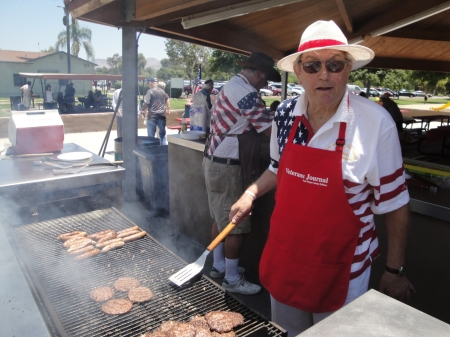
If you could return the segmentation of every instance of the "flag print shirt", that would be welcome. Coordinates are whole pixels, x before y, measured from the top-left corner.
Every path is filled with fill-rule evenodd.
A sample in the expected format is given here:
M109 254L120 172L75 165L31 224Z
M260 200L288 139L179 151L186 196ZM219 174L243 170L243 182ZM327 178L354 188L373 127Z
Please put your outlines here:
M212 135L211 144L207 154L225 158L239 159L239 151L237 135L248 131L254 128L259 133L270 127L273 118L267 110L256 89L250 85L247 79L242 74L238 74L225 84L219 93L214 104L211 117L210 129Z
M406 185L402 158L396 126L387 111L377 104L363 97L351 95L346 92L335 114L314 134L309 125L306 114L307 108L306 95L299 96L286 100L279 105L272 124L272 132L270 148L271 158L270 170L277 175L279 161L288 138L293 123L294 117L298 116L299 127L292 142L300 146L307 146L334 151L339 129L340 122L347 122L347 127L342 162L343 182L348 201L355 214L361 221L361 229L351 269L351 279L358 277L371 265L373 259L379 255L378 241L374 223L374 214L381 214L396 210L409 202L409 196Z

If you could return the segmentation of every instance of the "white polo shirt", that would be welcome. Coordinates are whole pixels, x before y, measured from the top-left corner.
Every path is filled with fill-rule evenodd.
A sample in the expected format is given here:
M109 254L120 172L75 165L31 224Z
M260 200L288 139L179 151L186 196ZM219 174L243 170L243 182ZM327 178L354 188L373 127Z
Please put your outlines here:
M341 121L347 123L342 165L344 187L349 203L355 214L363 222L351 269L351 279L358 277L371 265L373 259L379 255L378 241L374 223L374 214L382 214L398 209L409 202L409 196L405 181L403 162L396 126L387 111L379 105L366 98L355 95L350 95L346 92L335 114L312 136L301 122L293 142L316 148L334 151ZM272 132L270 148L271 158L270 170L277 174L279 160L291 129L294 117L303 115L307 118L306 113L307 109L306 94L282 102L277 109L272 126Z

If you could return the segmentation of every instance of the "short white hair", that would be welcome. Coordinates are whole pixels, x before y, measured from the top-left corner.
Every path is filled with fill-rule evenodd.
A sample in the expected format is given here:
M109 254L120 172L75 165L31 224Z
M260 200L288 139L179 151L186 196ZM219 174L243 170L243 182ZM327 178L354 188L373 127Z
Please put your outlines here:
M157 83L158 87L162 89L165 89L166 85L164 82L161 81Z

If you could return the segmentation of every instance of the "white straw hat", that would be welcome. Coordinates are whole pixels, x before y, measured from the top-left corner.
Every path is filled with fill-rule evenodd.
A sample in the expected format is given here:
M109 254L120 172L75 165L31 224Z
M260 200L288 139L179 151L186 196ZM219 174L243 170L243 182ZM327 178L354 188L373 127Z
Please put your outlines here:
M306 52L326 49L339 50L344 51L351 55L353 59L353 63L352 70L360 68L369 63L374 57L374 52L369 48L357 45L348 45L347 39L335 22L331 20L329 21L319 21L315 22L306 28L301 37L298 52L285 57L277 63L278 69L289 72L293 72L293 64L299 55Z

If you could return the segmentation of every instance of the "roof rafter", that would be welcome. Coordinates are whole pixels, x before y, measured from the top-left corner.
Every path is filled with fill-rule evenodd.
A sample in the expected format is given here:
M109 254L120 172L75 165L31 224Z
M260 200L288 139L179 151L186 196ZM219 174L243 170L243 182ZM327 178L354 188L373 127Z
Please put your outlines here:
M85 14L104 6L116 0L73 0L67 4L68 10L70 11L73 18L77 18L84 15Z
M218 2L215 0L176 0L172 2L170 7L167 6L167 0L154 0L150 1L146 0L136 0L136 16L135 20L140 21L159 17L160 16L173 13L181 10L185 10L189 8L207 3L214 2Z
M179 23L172 23L156 27L151 27L151 30L165 32L173 35L171 37L178 39L179 36L186 37L197 40L199 44L209 43L219 49L223 49L225 47L233 49L238 53L244 53L246 54L254 51L258 51L266 53L276 60L280 59L285 56L283 52L265 43L243 35L231 30L217 24L212 24L208 25L208 29L204 29L204 27L196 27L185 31ZM216 32L220 31L220 37Z
M345 0L336 0L336 3L341 15L346 27L348 32L351 33L353 33L353 24L352 19L348 13L348 8L347 8Z
M365 67L372 68L402 69L406 70L411 69L426 71L450 73L450 62L433 61L425 62L423 60L415 59L396 58L380 57L376 57Z
M438 0L429 0L426 2L419 2L412 6L406 6L402 3L397 4L396 6L385 12L367 21L355 31L351 34L347 36L348 40L352 40L365 35L372 35L377 32L381 32L374 35L383 35L389 32L391 32L409 25L409 20L413 23L429 17L431 12L435 11L436 14L450 7L450 1L443 2Z

